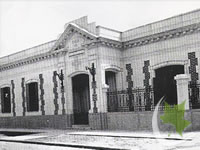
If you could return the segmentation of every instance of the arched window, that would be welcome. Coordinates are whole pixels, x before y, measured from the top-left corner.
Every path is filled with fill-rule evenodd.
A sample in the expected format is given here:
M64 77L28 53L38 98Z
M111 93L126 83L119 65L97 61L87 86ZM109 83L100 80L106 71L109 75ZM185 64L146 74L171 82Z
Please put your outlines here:
M11 113L11 98L10 91L10 87L5 87L1 88L1 107L2 113Z
M27 84L26 85L26 93L27 107L27 111L29 112L34 111L38 111L39 109L39 105L38 90L38 83L36 82L32 82Z

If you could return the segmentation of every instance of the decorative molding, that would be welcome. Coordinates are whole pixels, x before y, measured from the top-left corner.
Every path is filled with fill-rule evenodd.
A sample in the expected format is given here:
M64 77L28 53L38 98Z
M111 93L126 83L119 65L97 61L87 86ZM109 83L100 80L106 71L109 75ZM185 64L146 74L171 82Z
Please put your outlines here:
M151 36L146 36L132 40L126 42L125 41L123 46L125 50L126 49L141 46L157 42L162 41L179 37L191 34L196 33L200 31L200 23L195 23L197 24L194 24L178 28L155 34L149 35Z
M183 65L184 67L184 72L185 74L189 74L188 68L189 62L188 60L169 60L171 61L167 61L161 62L157 64L153 65L149 67L150 71L150 78L152 81L151 80L151 85L153 85L153 78L155 78L155 70L163 67L174 65Z
M132 76L133 74L133 68L132 70L131 64L126 64L127 75L126 80L128 83L128 89L131 88L132 90L133 86Z
M80 28L74 24L72 24L70 23L66 28L65 30L59 38L55 44L52 48L51 51L55 51L60 49L65 48L66 42L69 36L71 36L72 33L77 33L86 38L89 40L92 40L96 38L97 36L92 34L86 30L85 30L81 28Z
M74 51L69 52L69 57L76 56L82 54L86 53L85 52L85 49L82 49L81 47L81 49Z
M123 70L123 68L118 67L120 66L109 64L102 64L102 69L106 71L112 71L116 73L124 71Z
M10 84L4 84L0 86L0 88L9 87L13 86Z
M22 104L23 112L22 113L24 117L26 114L26 103L25 90L25 78L22 78L21 82L22 94Z
M188 60L169 60L171 61L166 61L156 64L152 66L150 66L150 70L154 70L158 69L162 67L173 65L188 65Z
M62 115L65 115L66 114L65 105L65 99L64 90L65 89L61 90L61 95L62 93L61 97L62 109Z
M151 61L147 60L145 61L144 62L143 72L144 74L144 78L143 82L145 89L144 98L145 96L144 100L146 100L144 103L144 105L147 107L144 109L148 110L151 110L151 106L153 103L151 98L150 97L150 93L151 87L149 82L150 78L150 72L149 70L150 62Z
M123 43L119 41L114 41L116 40L108 39L103 37L99 37L94 40L89 41L91 42L87 42L83 45L81 45L85 48L89 48L93 47L97 45L101 45L114 48L121 49L123 48Z
M83 47L87 47L94 46L97 44L99 44L110 47L121 49L126 49L141 46L157 42L161 41L175 38L191 34L196 33L200 31L200 23L196 23L198 24L194 24L178 28L172 30L168 30L168 31L158 33L147 36L146 36L128 41L123 42L121 41L117 41L102 37L98 37L83 45Z
M48 59L53 58L59 56L60 53L66 53L66 51L62 49L62 50L51 52L46 53L34 56L35 57L30 57L17 61L6 64L0 66L0 72L4 71L18 67L24 66L25 65L34 63Z
M143 85L144 83L145 89L146 87L149 88L147 87L151 84L149 84L150 74L149 70L150 62L149 60L145 61L144 62L143 72L145 77L144 81Z
M198 64L198 58L196 58L195 53L196 52L190 52L192 53L188 53L188 58L190 61L189 72L191 75L191 81L192 83L196 83L198 79L198 74L196 68L196 67Z
M101 79L103 88L107 89L109 87L106 83L105 78L105 71L111 71L117 73L124 71L123 70L123 69L116 65L108 64L101 64Z
M96 70L95 65L96 64L92 63L92 67L89 68L88 66L88 69L89 71L92 76L92 81L91 82L93 93L92 94L93 108L93 113L98 113L97 102L97 83L95 75L96 75Z
M15 97L15 87L14 80L11 80L11 86L12 100L12 110L14 118L16 116L16 112L15 109L16 111Z
M120 49L124 48L123 47L123 42L113 40L101 37L100 36L97 40L97 42L101 44L102 45L109 47Z
M70 33L77 32L89 39L89 40L90 41L81 46L84 48L88 48L88 49L99 44L104 46L116 48L123 50L130 48L141 46L157 42L175 38L196 33L200 32L200 23L195 23L197 24L194 24L163 32L155 34L149 35L151 36L146 36L128 41L122 42L109 39L101 37L99 37L91 35L87 32L80 29L76 27L70 28L69 32L64 32L62 36L56 43L60 43L64 38L66 33L68 37ZM60 52L65 53L68 51L62 46L56 49L55 47L59 46L56 44L51 48L53 49L49 52L32 57L30 57L14 62L13 62L3 65L0 66L0 72L22 66L24 65L33 63L45 60L53 57L57 57Z
M77 75L82 74L87 74L88 75L89 74L88 71L83 71L85 70L81 71L76 71L72 73L69 75L67 76L71 78Z
M57 72L55 70L53 73L53 80L54 88L53 86L54 99L54 103L55 107L54 114L57 115L58 115L59 106L58 101L58 90L57 92L58 83L56 77Z
M93 112L96 113L98 112L97 103L97 95L96 91L97 85L96 81L93 81L91 82L93 91L92 95L92 99L94 104L93 108Z
M25 80L25 84L29 84L33 82L37 82L38 84L39 80L37 79L30 79L26 81Z
M126 64L126 68L127 72L126 81L128 82L128 86L127 91L129 99L129 109L130 111L134 110L134 107L131 107L135 105L131 103L134 103L134 97L132 93L133 83L132 78L133 72L133 68L132 70L131 64Z
M198 58L196 58L195 52L192 52L188 53L188 58L190 61L189 72L191 76L190 87L191 93L189 94L191 94L190 98L191 96L190 101L190 106L191 104L194 105L196 104L199 103L199 99L197 95L199 95L196 93L199 93L199 88L197 86L197 82L199 78L199 73L198 75L196 67L198 66Z
M45 115L45 109L44 108L45 104L44 93L45 95L44 90L44 81L43 74L39 74L40 86L40 95L41 105L41 109L42 115Z

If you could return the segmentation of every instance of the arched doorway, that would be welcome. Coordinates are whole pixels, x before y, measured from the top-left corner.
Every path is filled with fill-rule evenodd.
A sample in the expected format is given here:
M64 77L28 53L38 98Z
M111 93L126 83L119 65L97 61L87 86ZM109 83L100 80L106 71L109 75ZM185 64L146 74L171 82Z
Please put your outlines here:
M116 89L116 73L112 71L105 71L105 81L108 86L109 84L109 87L108 91L115 91Z
M88 113L90 109L90 100L89 83L89 75L85 74L80 74L73 77L72 76L72 81L73 99L73 106L74 120L74 124L88 124Z
M1 112L4 113L11 113L11 100L10 87L4 87L0 89L1 95L0 99L1 97Z
M154 104L156 105L160 99L164 96L165 96L165 100L168 104L172 105L177 104L177 93L176 82L174 79L174 77L178 74L184 74L184 66L182 65L169 65L171 66L167 66L160 68L156 69L155 72L155 77L153 82L154 90Z
M116 90L117 90L116 83L116 73L112 71L105 71L105 83L109 86L107 94L108 101L107 102L108 111L111 112L117 111L118 107L118 102Z

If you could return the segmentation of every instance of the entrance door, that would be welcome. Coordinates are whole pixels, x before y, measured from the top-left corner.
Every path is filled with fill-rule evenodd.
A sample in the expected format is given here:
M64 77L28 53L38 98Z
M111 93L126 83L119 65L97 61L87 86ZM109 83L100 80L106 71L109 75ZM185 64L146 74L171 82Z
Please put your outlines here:
M88 114L90 107L90 101L89 84L89 76L85 74L79 74L81 75L77 75L72 78L73 96L73 104L74 120L74 124L88 124Z
M155 71L154 86L154 104L156 105L160 99L164 96L165 96L165 100L168 104L172 105L177 104L177 95L176 80L175 82L174 77L178 74L184 74L184 66L182 65L171 65L173 66L168 66L160 68Z
M105 75L106 84L109 85L109 89L107 90L111 91L115 91L116 89L116 73L111 71L107 71L106 70Z
M108 104L108 111L113 112L117 111L118 109L118 104L117 93L113 92L117 90L116 87L116 73L111 71L106 71L105 74L105 81L106 83L109 87L107 95L108 97L107 106Z

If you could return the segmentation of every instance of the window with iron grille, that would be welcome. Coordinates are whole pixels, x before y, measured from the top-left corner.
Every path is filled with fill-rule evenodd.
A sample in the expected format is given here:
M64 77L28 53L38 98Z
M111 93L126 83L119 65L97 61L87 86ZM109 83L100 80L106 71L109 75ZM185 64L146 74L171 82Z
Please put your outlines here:
M26 84L26 93L27 107L27 111L30 112L35 111L39 111L39 106L38 91L38 83L36 82L33 82Z

